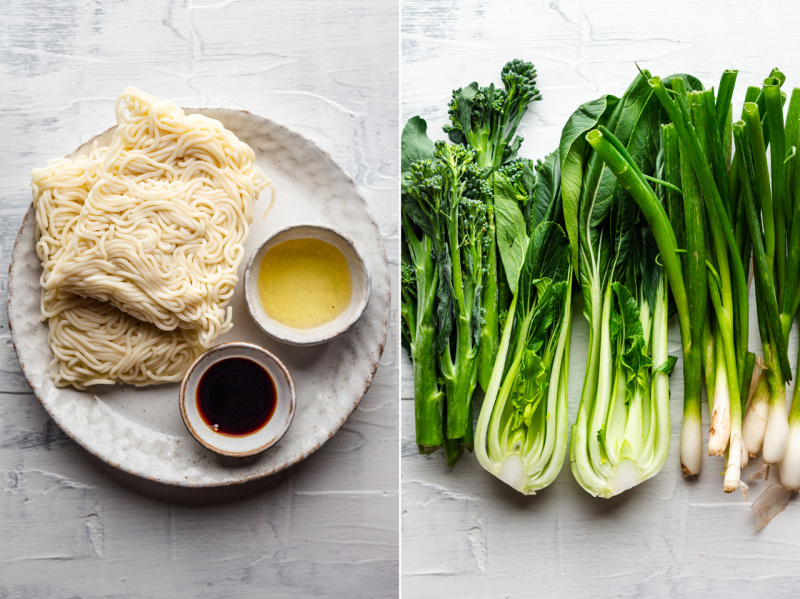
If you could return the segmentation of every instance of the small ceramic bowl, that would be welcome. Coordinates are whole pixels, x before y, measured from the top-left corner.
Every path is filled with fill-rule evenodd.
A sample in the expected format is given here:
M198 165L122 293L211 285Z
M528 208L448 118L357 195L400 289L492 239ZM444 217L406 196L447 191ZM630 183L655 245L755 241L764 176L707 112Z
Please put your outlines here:
M215 346L200 355L190 367L184 377L180 391L180 410L185 425L194 438L205 447L219 454L232 457L242 457L256 454L265 450L277 443L284 435L289 428L295 412L296 400L294 383L288 371L281 361L271 353L256 345L243 342L230 342ZM202 416L198 405L197 392L198 386L203 376L213 365L232 358L244 358L260 365L272 378L275 388L275 406L272 415L264 425L248 434L240 434L232 435L219 432L206 422Z
M306 224L299 224L280 229L267 238L252 254L246 267L245 278L246 301L251 315L258 325L268 334L274 338L285 343L302 346L324 343L347 331L361 316L369 301L371 282L370 274L365 261L349 237L329 226ZM290 326L271 318L264 310L257 290L257 281L262 259L269 250L279 243L294 239L315 239L329 243L340 250L347 260L352 279L352 294L350 304L340 315L328 322L313 328L303 329Z

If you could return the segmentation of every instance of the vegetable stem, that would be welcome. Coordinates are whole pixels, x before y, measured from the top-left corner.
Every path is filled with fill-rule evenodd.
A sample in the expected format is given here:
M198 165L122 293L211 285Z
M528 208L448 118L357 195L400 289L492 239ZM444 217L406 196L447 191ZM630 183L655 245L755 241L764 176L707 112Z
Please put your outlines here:
M677 130L681 140L686 148L700 184L707 207L713 237L721 236L728 248L730 255L738 309L737 344L737 366L741 364L739 370L743 370L748 337L747 286L744 269L738 250L731 225L708 163L705 157L696 132L687 122L688 106L678 107L670 96L659 77L650 78L650 84ZM669 286L673 286L671 276Z

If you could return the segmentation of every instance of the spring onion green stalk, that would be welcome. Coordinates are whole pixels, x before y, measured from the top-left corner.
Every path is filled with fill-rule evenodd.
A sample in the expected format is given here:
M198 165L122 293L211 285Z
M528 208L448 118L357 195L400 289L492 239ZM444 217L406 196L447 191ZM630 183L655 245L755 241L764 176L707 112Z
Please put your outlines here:
M723 455L729 444L731 428L731 404L729 379L726 366L724 349L728 341L722 337L724 328L718 320L718 314L725 311L722 305L723 299L730 296L723 291L730 288L725 248L720 248L720 240L712 235L708 241L707 256L708 263L703 265L708 283L707 289L712 301L709 319L714 342L715 383L713 389L708 389L710 419L708 449L708 455ZM686 94L681 88L677 88L678 96L685 98L693 127L705 155L709 157L715 180L720 182L720 196L726 212L730 215L731 205L729 194L728 177L722 159L723 152L716 119L716 108L711 90ZM703 205L701 190L685 145L681 154L682 178L686 180L687 194L685 205L699 207ZM722 263L718 265L720 253L723 257ZM719 276L715 263L723 277ZM729 303L727 311L732 311ZM720 286L723 290L720 295Z
M742 191L748 213L748 223L754 243L759 324L769 387L768 414L766 422L761 419L758 404L746 414L753 421L745 423L755 446L747 448L751 454L761 449L765 463L774 464L780 461L786 449L789 434L786 407L785 384L791 373L787 375L779 361L782 357L780 343L787 338L795 310L792 299L797 279L798 261L787 270L787 214L793 211L788 205L784 164L785 138L782 103L779 78L771 77L764 81L763 94L766 115L764 119L770 133L771 176L767 165L766 146L761 124L761 117L757 103L745 103L743 111L744 121L733 126L741 139L737 141L737 153L741 154L740 163L745 165L740 174ZM793 239L789 230L789 262L800 259L797 249L790 246L799 239ZM758 254L763 251L765 255L765 265ZM758 220L757 209L761 209L762 219ZM764 250L760 248L762 235Z
M787 215L785 195L785 136L782 101L780 87L782 82L775 77L770 77L764 80L763 91L766 110L766 120L770 135L770 143L772 198L775 214L774 225L777 250L775 258L776 282L778 294L777 302L782 303L786 277L786 224L792 217Z
M769 77L764 82L763 89L766 111L766 120L770 134L771 180L775 219L776 241L776 293L778 306L791 307L783 301L785 294L793 292L787 290L786 235L786 223L791 221L791 210L786 199L785 176L785 132L783 116L783 107L780 88L782 81L775 77ZM775 464L780 462L786 449L789 433L787 415L785 385L780 369L776 367L768 372L775 375L769 378L774 381L774 388L770 398L769 414L762 451L762 456L767 464ZM781 313L779 327L783 338L788 338L791 322L794 318L794 313ZM800 263L796 263L792 268L792 275L796 276Z
M762 260L761 253L765 264L756 269L757 279L758 320L765 362L769 372L768 380L769 392L766 405L767 418L761 419L762 406L758 403L746 412L743 428L748 434L744 438L749 453L755 455L761 450L769 420L770 408L783 385L781 378L774 359L775 349L771 342L770 321L766 315L765 292L775 296L773 272L775 267L776 247L781 247L776 241L776 221L784 222L782 211L775 212L769 179L765 143L757 103L745 102L743 109L743 121L734 125L734 132L737 142L737 156L740 167L740 186L745 209L748 216L747 222L756 252L756 261ZM759 207L763 218L758 218Z
M728 215L724 207L712 172L695 128L689 126L691 119L687 102L679 95L677 103L673 101L659 77L652 77L650 84L669 115L670 120L675 124L682 142L686 148L692 165L696 173L706 204L709 224L717 259L721 261L726 268L719 268L724 290L726 304L733 304L734 292L739 305L745 308L748 304L746 278ZM736 316L738 325L737 344L735 362L743 365L748 333L748 315L746 310L739 310ZM726 319L733 321L733 314L725 314ZM725 246L730 257L720 249ZM729 270L732 274L728 275L723 272Z
M684 476L699 475L702 456L701 392L699 383L700 357L705 326L710 324L707 313L705 216L699 184L690 163L686 152L680 150L680 143L674 124L662 126L662 144L665 150L666 170L673 172L672 181L682 189L681 203L669 204L669 216L676 234L676 242L687 251L682 257L683 271L689 312L688 319L691 325L689 344L683 347L687 389L684 393L684 411L682 427L680 456ZM679 89L682 82L676 82Z
M720 331L731 410L729 447L724 482L725 491L730 492L741 486L740 471L748 457L741 438L742 412L740 381L744 373L748 334L748 308L747 285L744 268L728 213L712 170L712 162L707 158L706 150L714 151L708 137L718 134L718 128L714 127L715 116L707 110L708 103L694 102L684 94L678 93L673 101L659 77L650 79L650 85L678 131L682 143L687 152L703 193L711 239L712 251L708 278L709 294ZM703 108L690 111L690 102Z
M794 293L789 285L789 277L796 269L799 261L795 263L796 252L800 241L800 165L798 155L800 151L800 89L794 89L790 99L785 128L787 153L786 186L786 196L792 204L793 212L789 246L789 264L787 268L787 290L784 296L784 305L790 304L789 310L796 314L800 289L795 288ZM786 448L778 469L781 483L785 488L796 491L800 490L800 384L795 383L791 407L788 418L788 439ZM800 371L800 352L799 350L796 371Z
M687 376L699 376L699 364L688 364L686 360L698 360L697 351L692 352L692 348L704 347L704 335L709 324L706 314L705 245L704 232L705 222L698 184L685 153L681 153L679 141L674 125L670 123L661 126L661 149L663 179L678 191L660 184L655 190L664 195L664 202L678 247L687 249L680 257L687 285L695 284L687 292L690 320L704 325L691 328L691 343L688 354L684 360L688 365ZM685 476L698 475L701 468L702 455L701 390L698 386L685 392L680 451L682 469Z
M735 310L734 302L729 301L731 285L727 260L727 252L720 238L714 236L713 231L708 246L706 272L709 296L711 300L710 325L714 339L715 384L713 389L708 393L710 418L708 449L708 455L719 456L724 454L730 442L731 428L731 403L729 377L725 357L725 349L731 342L723 333L733 325L726 316ZM702 150L711 163L715 183L720 182L720 196L726 213L730 219L732 204L729 197L729 178L721 159L721 141L716 120L713 92L709 90L699 93L691 93L686 95L692 123ZM682 154L684 174L696 184L694 202L703 203L698 178L689 176L688 171L694 171L689 152L685 150Z
M797 163L800 159L797 154L800 149L800 89L795 88L792 94L785 123L785 139L786 157L784 161L786 166L784 181L785 183L786 212L792 214L791 223L788 235L788 252L786 282L783 297L781 320L784 332L788 333L792 322L800 307L800 226L791 226L795 223L800 223L800 188Z

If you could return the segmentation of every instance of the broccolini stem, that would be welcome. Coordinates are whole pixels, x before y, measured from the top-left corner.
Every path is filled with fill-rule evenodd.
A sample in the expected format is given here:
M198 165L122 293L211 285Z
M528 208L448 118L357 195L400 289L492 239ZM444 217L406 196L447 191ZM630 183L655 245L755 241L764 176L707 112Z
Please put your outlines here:
M443 441L442 428L442 407L444 395L438 386L437 362L435 348L435 328L430 324L418 326L416 340L413 347L416 357L413 362L414 370L414 390L416 439L420 453L428 454L433 452L440 447Z
M417 236L404 212L402 216L405 235L415 268L415 277L417 289L416 298L417 302L416 311L418 321L410 326L415 326L410 347L414 371L414 393L416 440L421 453L433 453L442 443L442 407L444 396L439 387L436 348L436 329L433 322L434 306L439 278L439 269L432 259L433 241L423 234L421 238Z
M462 270L462 263L458 227L459 220L458 215L462 189L454 187L451 191L450 215L447 220L448 240L448 249L450 253L455 314L456 339L455 348L455 361L451 355L451 349L446 346L440 360L440 364L444 379L447 397L447 427L446 438L451 439L463 439L466 434L468 423L471 427L470 398L474 389L477 376L477 348L473 347L471 331L471 294L465 294L465 282ZM460 185L459 178L454 176L454 185Z
M494 174L489 181L493 191L491 203L487 212L488 233L490 240L487 258L488 266L482 289L482 305L484 309L484 320L481 327L478 355L478 380L483 390L487 391L499 346L498 293L497 276L498 278L496 231L493 206L494 184Z

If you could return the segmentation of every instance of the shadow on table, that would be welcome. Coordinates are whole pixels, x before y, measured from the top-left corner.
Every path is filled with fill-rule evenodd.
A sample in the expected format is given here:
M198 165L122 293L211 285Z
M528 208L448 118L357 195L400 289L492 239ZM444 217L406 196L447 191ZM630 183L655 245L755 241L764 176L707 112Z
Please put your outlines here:
M288 477L295 476L306 467L306 459L279 473L259 479L246 482L214 487L185 487L166 484L146 479L120 470L91 455L99 471L108 477L110 484L115 484L131 492L159 501L187 505L206 506L223 504L238 501L269 492L280 487Z

